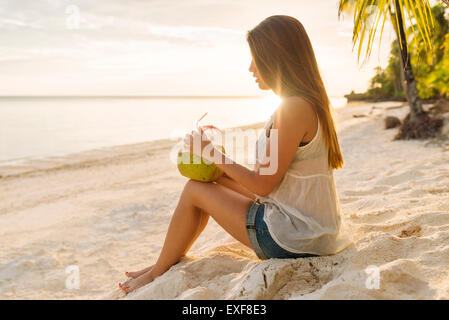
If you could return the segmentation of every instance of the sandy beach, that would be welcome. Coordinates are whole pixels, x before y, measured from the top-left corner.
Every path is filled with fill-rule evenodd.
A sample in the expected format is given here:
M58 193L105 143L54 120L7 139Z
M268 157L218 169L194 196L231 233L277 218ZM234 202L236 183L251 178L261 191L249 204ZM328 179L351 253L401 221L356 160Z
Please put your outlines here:
M94 150L63 157L32 161L21 165L0 167L0 299L449 299L449 141L440 139L421 141L391 141L398 129L384 130L384 117L391 114L403 119L409 108L399 103L368 103L336 110L337 129L345 162L344 169L334 171L344 222L351 232L353 243L337 255L313 258L260 261L249 249L235 241L212 220L192 248L187 257L153 282L126 296L117 287L118 282L126 280L124 272L138 270L154 263L161 249L170 218L186 181L169 160L169 153L176 141L166 140ZM67 288L66 282L73 267L79 270L79 288ZM447 113L443 132L449 137L449 118ZM261 128L263 124L259 123L252 128Z

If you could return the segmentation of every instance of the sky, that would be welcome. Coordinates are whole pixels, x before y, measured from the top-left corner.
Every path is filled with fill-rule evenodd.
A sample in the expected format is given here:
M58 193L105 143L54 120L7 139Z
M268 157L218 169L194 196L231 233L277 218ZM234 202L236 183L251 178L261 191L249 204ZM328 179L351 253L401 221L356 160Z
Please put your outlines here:
M329 95L335 97L342 96L352 90L365 91L377 65L386 66L391 43L394 39L392 30L386 25L380 50L376 44L369 62L364 65L358 64L356 52L352 50L352 15L347 15L338 19L338 0L110 0L0 0L0 95L225 95L261 95L248 68L252 58L245 37L246 32L255 26L266 17L277 14L291 15L302 22L312 42L320 69Z

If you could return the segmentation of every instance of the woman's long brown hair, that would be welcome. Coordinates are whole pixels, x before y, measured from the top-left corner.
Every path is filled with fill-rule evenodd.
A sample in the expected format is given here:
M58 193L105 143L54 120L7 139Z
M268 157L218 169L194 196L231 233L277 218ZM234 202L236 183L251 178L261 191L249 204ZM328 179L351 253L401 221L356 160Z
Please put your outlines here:
M296 19L290 16L280 15L275 15L267 18L247 33L247 39L254 62L262 79L280 97L298 96L303 98L311 104L317 113L328 148L328 163L331 168L338 169L343 167L343 159L338 140L328 97L319 71L314 52L309 38L302 24Z

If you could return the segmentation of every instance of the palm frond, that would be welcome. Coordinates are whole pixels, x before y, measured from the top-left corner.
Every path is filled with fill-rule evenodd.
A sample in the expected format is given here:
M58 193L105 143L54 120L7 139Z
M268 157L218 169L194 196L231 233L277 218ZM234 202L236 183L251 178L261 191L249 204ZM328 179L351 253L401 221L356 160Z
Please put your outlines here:
M396 20L395 27L399 29L398 22L398 15L401 14L404 20L407 18L414 34L414 38L416 38L416 34L420 34L424 40L426 46L426 50L432 49L431 37L434 26L434 22L430 7L429 0L340 0L339 7L339 16L344 12L352 12L354 24L353 29L353 49L357 47L357 55L359 62L362 55L362 47L366 45L364 57L366 62L370 56L379 25L380 21L382 21L380 33L380 43L382 38L386 19L391 12L390 7L395 8L392 19ZM398 1L398 6L395 6L395 1Z

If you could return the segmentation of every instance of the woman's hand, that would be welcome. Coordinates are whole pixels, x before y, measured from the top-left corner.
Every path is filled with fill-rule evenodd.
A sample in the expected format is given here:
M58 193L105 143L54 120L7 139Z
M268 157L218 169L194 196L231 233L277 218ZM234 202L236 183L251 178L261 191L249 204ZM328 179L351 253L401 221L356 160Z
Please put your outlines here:
M204 158L209 159L210 154L212 149L213 149L213 145L211 141L207 137L204 133L202 128L200 127L196 132L195 130L185 136L184 141L184 145L186 149L195 154L199 156L203 156Z

